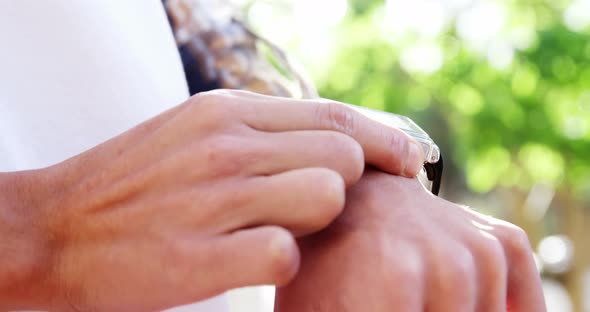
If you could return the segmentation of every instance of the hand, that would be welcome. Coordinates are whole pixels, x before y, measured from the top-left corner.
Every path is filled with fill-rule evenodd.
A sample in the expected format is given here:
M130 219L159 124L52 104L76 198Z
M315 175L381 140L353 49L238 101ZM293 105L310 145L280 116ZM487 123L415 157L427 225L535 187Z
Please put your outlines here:
M200 94L178 106L85 153L52 167L17 175L26 190L10 202L8 193L0 194L0 217L0 253L13 255L0 260L0 309L33 308L63 310L104 311L154 310L203 299L235 287L260 284L284 284L292 278L298 269L299 253L292 235L303 235L324 228L343 209L346 185L352 185L360 178L366 161L392 173L414 175L418 172L423 156L417 144L402 132L371 121L343 104L325 101L305 101L277 98L236 91L217 91ZM20 203L19 207L7 210L7 202Z
M522 230L511 224L485 216L445 201L428 193L417 180L393 176L378 172L367 172L358 184L349 191L344 212L324 231L302 239L300 245L302 258L300 272L290 284L277 290L276 312L312 312L401 311L405 312L492 311L526 311L537 312L545 310L539 275L536 269L527 237Z

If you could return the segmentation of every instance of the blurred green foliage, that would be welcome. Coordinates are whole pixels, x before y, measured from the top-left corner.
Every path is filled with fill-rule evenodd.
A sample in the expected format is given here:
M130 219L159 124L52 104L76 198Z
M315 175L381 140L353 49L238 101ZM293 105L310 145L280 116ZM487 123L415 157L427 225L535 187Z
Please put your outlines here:
M444 62L437 71L430 73L409 72L399 63L404 49L419 41L418 35L407 34L402 38L392 38L379 29L384 9L384 1L350 0L349 12L343 23L339 25L334 38L337 48L327 75L317 81L321 96L407 115L417 121L441 147L447 165L447 179L467 186L471 191L483 193L498 187L512 187L527 190L537 182L564 189L579 198L589 198L590 189L590 38L588 29L577 32L569 30L562 21L563 11L570 1L503 1L509 12L506 32L511 33L525 25L530 29L532 43L528 47L515 49L511 64L501 69L492 66L484 54L475 52L458 36L454 21L450 22L444 33L430 40L441 49Z

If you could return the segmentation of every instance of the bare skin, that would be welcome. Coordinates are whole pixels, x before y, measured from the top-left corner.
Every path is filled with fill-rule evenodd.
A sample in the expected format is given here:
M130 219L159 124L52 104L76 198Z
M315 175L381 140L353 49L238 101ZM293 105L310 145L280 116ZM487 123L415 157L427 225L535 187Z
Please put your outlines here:
M299 240L302 258L299 273L291 283L277 290L276 312L352 312L361 311L384 312L396 311L413 312L441 312L454 311L503 312L507 311L538 312L546 310L540 282L526 234L514 225L482 215L429 194L416 179L410 179L367 170L360 182L349 190L345 210L327 229Z
M342 104L325 101L302 101L276 98L235 91L217 91L197 95L186 102L82 154L51 167L32 171L0 174L0 310L37 309L67 311L149 311L201 300L235 287L263 284L285 285L298 272L300 253L294 238L320 230L329 224L343 209L346 189L360 179L366 162L393 174L416 176L423 156L418 146L402 132L371 121Z

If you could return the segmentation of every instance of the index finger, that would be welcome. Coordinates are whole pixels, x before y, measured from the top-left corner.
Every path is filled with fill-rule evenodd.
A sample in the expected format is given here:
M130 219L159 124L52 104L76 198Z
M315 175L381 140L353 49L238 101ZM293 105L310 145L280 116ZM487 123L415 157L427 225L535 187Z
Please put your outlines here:
M371 164L388 173L413 177L417 175L421 169L424 162L424 156L421 146L412 138L400 129L373 120L343 103L321 99L315 100L301 100L261 95L244 92L232 92L233 96L239 97L241 104L237 108L242 119L249 126L260 131L275 132L306 130L324 130L337 131L350 136L362 146L367 163Z

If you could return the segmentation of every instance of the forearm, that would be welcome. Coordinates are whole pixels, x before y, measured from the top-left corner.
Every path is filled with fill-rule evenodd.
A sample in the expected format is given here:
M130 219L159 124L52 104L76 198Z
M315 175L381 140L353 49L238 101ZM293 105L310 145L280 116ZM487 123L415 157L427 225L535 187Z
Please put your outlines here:
M0 310L46 308L50 295L44 289L47 273L50 266L50 254L47 249L48 238L43 233L43 227L40 221L38 208L48 191L42 182L43 178L38 171L29 171L27 172L0 173Z

